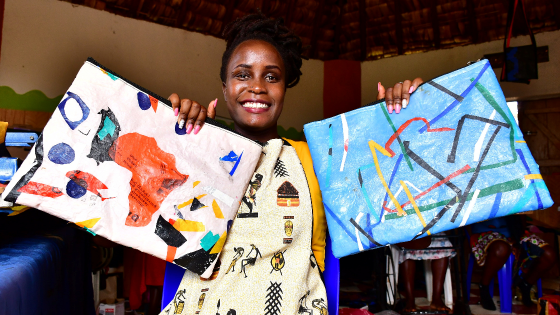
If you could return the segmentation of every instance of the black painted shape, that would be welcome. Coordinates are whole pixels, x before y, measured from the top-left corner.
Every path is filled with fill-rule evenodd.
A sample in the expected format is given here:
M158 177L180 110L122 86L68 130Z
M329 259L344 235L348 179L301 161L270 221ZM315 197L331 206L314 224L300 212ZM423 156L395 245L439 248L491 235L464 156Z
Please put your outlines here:
M95 160L98 166L101 162L109 161L113 161L108 152L114 142L118 138L121 129L118 121L113 112L108 107L108 110L103 109L97 114L101 114L101 121L98 128L95 136L92 141L90 152L87 157ZM103 139L100 139L98 135L100 131L104 128L106 118L109 118L115 126L115 131L114 129L113 135L109 134L106 134Z
M448 89L437 83L432 81L425 82L431 85L443 92L451 96L459 102L462 102L464 99L465 98L453 92Z
M278 159L275 165L274 170L275 177L284 177L289 176L289 174L282 160Z
M156 225L155 234L159 236L168 246L179 247L184 244L187 240L184 236L167 221L160 215Z
M271 280L271 284L267 290L266 299L266 306L264 310L264 315L277 315L281 313L282 299L283 289L282 291L281 284L283 283L273 282Z
M204 207L206 206L202 203L196 198L194 198L190 208L190 211L194 211Z
M26 174L21 177L13 188L5 198L5 201L15 203L17 199L20 195L19 189L26 185L31 179L42 164L44 156L43 141L43 137L41 133L34 147L35 151L35 159L32 166Z
M355 226L358 231L368 238L368 240L377 246L382 246L382 245L374 240L372 236L371 236L364 230L357 223L352 217L350 220L351 224Z
M361 170L359 169L358 175L359 183L360 183L360 187L363 187L363 179L361 174Z
M174 263L200 275L206 271L214 261L217 258L218 254L210 254L203 249L199 249L199 250L189 253L174 260Z
M412 151L410 150L409 145L409 141L405 141L404 144L405 150L407 155L414 160L417 164L423 168L435 177L440 181L445 179L446 178L434 169L426 162L420 157ZM445 182L445 186L446 185L455 192L459 196L460 196L462 191L455 185L450 181Z
M440 211L423 229L420 233L413 238L413 240L417 239L417 238L425 233L436 224L451 207L453 207L457 200L456 198L452 198L449 203L443 207Z
M460 202L450 222L455 222L458 215L462 209L469 193L472 187L478 176L480 169L485 158L488 153L493 142L495 138L499 132L502 126L497 126L497 127L489 140L473 174L467 185L464 192L461 197Z
M460 136L465 119L468 118L473 120L477 120L494 125L503 127L510 128L510 125L505 123L477 116L471 115L463 115L459 121L457 126L455 135L451 152L448 157L447 162L450 163L454 163L455 161L456 152Z

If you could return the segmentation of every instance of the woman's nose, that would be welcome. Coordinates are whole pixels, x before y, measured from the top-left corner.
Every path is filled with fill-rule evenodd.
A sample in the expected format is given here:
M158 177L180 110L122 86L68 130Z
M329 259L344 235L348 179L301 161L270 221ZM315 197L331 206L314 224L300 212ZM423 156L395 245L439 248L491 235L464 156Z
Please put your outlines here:
M256 94L260 94L266 92L265 83L263 80L256 79L249 82L249 91Z

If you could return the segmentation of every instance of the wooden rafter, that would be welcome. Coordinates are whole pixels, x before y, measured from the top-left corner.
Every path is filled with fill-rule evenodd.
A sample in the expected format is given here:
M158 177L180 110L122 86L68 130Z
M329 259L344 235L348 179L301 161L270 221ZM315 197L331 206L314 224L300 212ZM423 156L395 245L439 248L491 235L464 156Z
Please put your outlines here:
M225 28L233 19L233 15L235 6L236 6L237 0L229 0L227 4L226 5L226 14L223 21L221 30L220 31L220 36L224 36L222 35Z
M339 15L336 20L335 30L334 37L334 53L335 59L338 59L340 55L340 40L342 28L342 17L344 12L343 11L344 7L343 0L337 0L337 5L339 9Z
M289 0L288 3L287 11L285 19L285 23L287 27L292 27L290 26L292 19L293 15L292 11L293 12L297 6L297 0Z
M366 60L367 56L367 17L366 4L365 0L359 0L359 17L360 39L360 60L362 61Z
M319 34L321 23L322 18L323 18L325 6L325 0L319 0L319 6L314 18L312 34L311 41L311 50L310 57L312 58L316 58L318 53L317 41L318 41Z
M470 27L469 28L469 32L471 36L472 42L473 43L478 43L479 40L478 35L478 30L475 6L474 0L468 0L466 1L467 7L467 14L469 22Z
M189 0L182 0L182 1L177 18L175 23L175 27L177 27L181 28L183 25L185 21L186 15L188 11L188 8ZM138 1L136 2L140 2L142 1Z
M560 1L556 0L551 0L553 7L555 20L557 27L559 27L560 29Z
M437 0L429 0L430 2L430 19L432 23L433 35L433 43L435 48L438 49L440 48L441 38L440 34L439 21L437 10Z
M394 0L395 14L395 19L396 37L398 53L400 55L404 54L403 40L402 21L402 10L401 6L405 3L401 0Z

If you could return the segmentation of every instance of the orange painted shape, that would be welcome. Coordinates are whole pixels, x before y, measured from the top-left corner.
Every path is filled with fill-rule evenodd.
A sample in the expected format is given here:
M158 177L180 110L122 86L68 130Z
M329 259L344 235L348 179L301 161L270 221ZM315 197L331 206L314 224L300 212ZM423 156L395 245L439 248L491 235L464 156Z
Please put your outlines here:
M213 210L216 217L216 218L223 219L224 219L223 213L222 212L219 206L215 200L213 200L212 205Z
M166 261L169 262L173 262L174 259L176 254L177 248L177 247L172 246L168 246L167 250Z
M202 222L179 219L173 223L173 227L179 231L194 232L203 232L205 231L205 227L203 223Z
M75 224L82 228L85 227L90 229L102 218L93 218L95 219L91 219L79 222L75 222Z
M173 225L174 225L176 221L170 218L169 221L170 224Z
M155 113L157 111L158 101L158 100L151 96L149 96L150 102L152 107Z
M21 187L18 191L19 192L36 195L53 198L56 198L63 195L61 190L55 187L48 185L30 181L25 186Z
M179 172L176 168L175 159L174 155L163 151L159 148L155 139L136 133L130 133L119 137L109 150L110 157L119 165L131 171L133 176L130 181L131 191L129 195L129 213L126 220L125 225L139 227L148 225L152 220L152 216L159 208L161 204L172 191L186 182L188 176Z
M89 173L78 170L66 172L66 176L80 186L95 194L100 197L101 197L102 201L111 198L103 198L97 189L108 189L108 187L93 175Z
M193 188L194 188L201 182L199 181L195 181L193 184Z

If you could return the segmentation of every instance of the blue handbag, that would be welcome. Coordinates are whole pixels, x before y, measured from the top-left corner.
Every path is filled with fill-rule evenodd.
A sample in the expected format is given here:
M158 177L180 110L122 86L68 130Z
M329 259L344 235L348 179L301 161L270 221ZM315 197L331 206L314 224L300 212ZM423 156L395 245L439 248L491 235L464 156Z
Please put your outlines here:
M553 202L536 164L510 111L495 75L486 59L424 83L411 95L409 108L398 114L388 115L384 101L376 102L356 110L330 118L304 125L304 130L321 190L335 257L342 257L379 246L403 242L500 216L550 207Z

